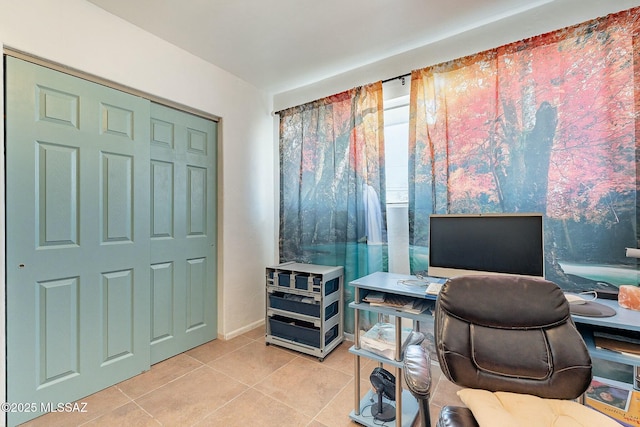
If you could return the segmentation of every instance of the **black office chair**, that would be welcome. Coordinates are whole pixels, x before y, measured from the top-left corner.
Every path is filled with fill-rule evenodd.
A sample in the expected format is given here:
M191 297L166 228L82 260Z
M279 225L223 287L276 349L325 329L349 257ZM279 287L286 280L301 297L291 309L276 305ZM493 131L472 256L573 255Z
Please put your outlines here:
M447 406L441 409L437 427L500 425L521 425L525 415L528 425L545 426L546 421L566 417L572 418L574 422L596 427L619 426L615 421L599 412L575 402L589 387L592 377L590 356L583 340L573 324L568 303L561 289L553 283L545 280L512 275L489 275L485 276L461 276L448 280L440 292L435 308L435 327L436 351L441 370L449 380L465 388L458 393L466 407ZM404 376L407 387L419 401L421 425L429 427L430 361L427 352L419 346L410 346L405 351Z

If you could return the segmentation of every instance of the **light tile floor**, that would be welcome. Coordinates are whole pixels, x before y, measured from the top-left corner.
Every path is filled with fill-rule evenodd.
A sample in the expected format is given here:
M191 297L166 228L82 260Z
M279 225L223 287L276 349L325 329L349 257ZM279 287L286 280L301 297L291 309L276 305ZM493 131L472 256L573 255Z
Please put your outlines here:
M87 413L50 413L22 425L25 426L213 426L265 426L284 427L291 426L324 427L358 426L348 417L354 406L354 356L348 352L351 342L344 342L334 350L321 363L314 357L272 345L266 345L263 326L226 342L218 339L154 365L146 372L80 400L86 403ZM455 393L459 388L444 378L436 364L432 368L433 381L431 404L431 417L433 421L441 406L447 404L462 405ZM362 359L361 392L366 393L370 386L368 375L377 364L373 361Z

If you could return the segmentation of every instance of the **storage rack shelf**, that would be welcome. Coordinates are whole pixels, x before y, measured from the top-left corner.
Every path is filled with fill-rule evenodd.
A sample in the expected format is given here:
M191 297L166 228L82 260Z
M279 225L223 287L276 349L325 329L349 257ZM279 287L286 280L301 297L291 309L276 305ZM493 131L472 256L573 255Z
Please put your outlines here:
M590 317L573 314L572 318L577 328L583 337L592 358L605 360L622 364L632 366L636 369L640 368L640 355L623 352L619 352L597 347L595 342L594 335L598 331L604 331L613 333L620 336L620 341L626 341L625 336L629 336L629 341L640 338L640 311L631 310L620 307L617 301L613 300L598 299L597 303L605 305L615 310L616 314L610 317Z
M372 427L382 425L391 427L396 426L408 427L412 425L418 412L418 403L408 390L403 390L402 383L402 371L403 363L400 340L397 334L402 328L401 322L402 318L412 319L415 327L419 323L423 324L433 324L433 319L430 312L416 314L391 307L375 305L371 305L363 300L369 292L381 292L385 294L391 294L407 296L417 300L435 300L438 296L425 294L425 287L415 286L404 284L416 280L415 276L378 272L350 282L350 286L354 287L354 302L350 303L349 307L355 310L355 329L354 334L355 344L348 350L355 355L354 380L355 409L350 413L350 418L360 424ZM376 420L371 412L372 403L378 399L372 390L368 391L364 397L360 399L361 358L374 360L380 364L391 366L395 369L396 385L396 401L391 403L395 405L396 411L395 420L386 422ZM396 333L395 358L389 359L364 349L360 347L359 316L360 311L374 312L379 315L394 316Z
M343 288L343 267L338 267L289 262L266 268L266 345L273 344L315 356L321 361L336 347L344 340L343 314L344 309Z

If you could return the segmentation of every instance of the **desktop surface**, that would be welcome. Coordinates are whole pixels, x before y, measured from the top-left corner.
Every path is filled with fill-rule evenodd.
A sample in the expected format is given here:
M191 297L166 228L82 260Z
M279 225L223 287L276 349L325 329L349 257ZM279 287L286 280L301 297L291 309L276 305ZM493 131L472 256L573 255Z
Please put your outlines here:
M426 290L429 283L444 283L447 279L426 276L419 280L416 276L411 275L383 272L376 272L352 281L349 285L374 291L404 295L416 298L436 299L438 295L432 295L426 294Z
M616 300L599 299L593 301L609 307L615 310L616 314L609 317L594 317L584 316L572 313L572 317L575 323L579 323L612 328L621 328L626 330L640 332L640 311L632 310L621 307Z
M416 276L411 275L383 272L376 272L354 280L349 284L360 288L374 291L404 295L416 298L437 299L437 295L432 295L426 294L426 289L429 283L443 283L448 279L426 276L419 280ZM612 308L616 311L615 315L608 317L589 317L571 313L575 323L579 323L614 328L622 328L626 330L640 332L640 311L626 309L619 306L618 301L598 298L596 302Z

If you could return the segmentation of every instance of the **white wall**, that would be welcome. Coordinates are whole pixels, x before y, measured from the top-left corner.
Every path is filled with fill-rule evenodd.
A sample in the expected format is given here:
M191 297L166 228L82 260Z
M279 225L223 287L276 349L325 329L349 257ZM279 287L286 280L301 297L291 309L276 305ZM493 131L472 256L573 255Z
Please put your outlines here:
M230 338L264 321L264 267L276 261L274 238L275 222L274 196L275 155L271 100L257 89L226 72L111 15L83 0L0 0L0 45L22 51L221 117L219 208L219 336ZM5 242L4 158L0 157L0 198L3 204L0 214L0 239ZM5 306L0 307L0 363L5 373ZM0 269L1 280L0 297L5 302L5 268L13 268L2 263ZM5 375L1 375L0 396L4 402ZM4 135L3 123L0 119L0 135ZM0 117L4 115L3 106L0 102Z
M634 7L640 5L640 0L552 0L545 2L541 1L539 6L514 16L504 18L497 21L432 43L426 46L409 51L309 85L275 95L274 100L274 110L277 111L328 96L357 86L391 78L409 73L414 70L501 46L506 44L583 22L591 19Z

